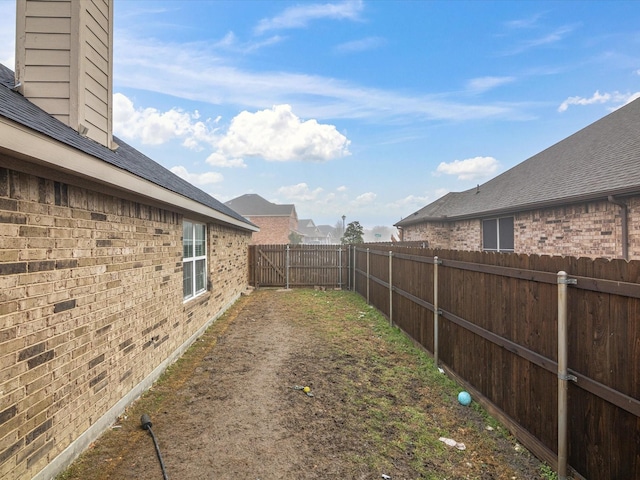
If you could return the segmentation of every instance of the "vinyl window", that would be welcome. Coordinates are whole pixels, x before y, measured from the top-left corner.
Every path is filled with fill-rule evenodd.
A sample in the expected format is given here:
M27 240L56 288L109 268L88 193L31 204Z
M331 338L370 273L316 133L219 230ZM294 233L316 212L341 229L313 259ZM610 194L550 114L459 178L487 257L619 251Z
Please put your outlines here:
M514 217L502 217L491 219L483 220L482 224L483 250L487 251L506 252L514 252Z
M205 224L185 220L183 223L183 298L185 301L197 296L205 292L207 287L206 228Z

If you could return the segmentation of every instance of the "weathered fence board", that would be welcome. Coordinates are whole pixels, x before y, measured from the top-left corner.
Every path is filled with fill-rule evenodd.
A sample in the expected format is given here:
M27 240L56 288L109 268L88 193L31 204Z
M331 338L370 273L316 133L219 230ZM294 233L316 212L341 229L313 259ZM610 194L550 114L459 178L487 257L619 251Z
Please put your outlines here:
M615 261L475 252L435 251L429 249L374 245L357 247L351 256L355 282L354 289L432 354L437 346L440 364L463 382L482 401L509 424L534 452L553 465L558 445L558 317L557 272L564 271L578 282L568 289L569 374L576 377L576 382L569 382L568 455L570 467L586 478L640 478L640 318L640 262ZM442 263L438 266L438 344L434 347L434 258L436 254Z
M349 251L345 246L337 245L251 245L249 249L249 284L256 287L287 287L318 286L336 288L349 288L349 263L348 259Z

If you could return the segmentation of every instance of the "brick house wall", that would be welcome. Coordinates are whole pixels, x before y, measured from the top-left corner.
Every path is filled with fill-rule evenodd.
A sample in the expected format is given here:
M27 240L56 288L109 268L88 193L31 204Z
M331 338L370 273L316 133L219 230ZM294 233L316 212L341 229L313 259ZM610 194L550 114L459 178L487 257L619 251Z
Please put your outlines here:
M521 213L514 216L514 237L515 247L518 253L533 254L545 254L552 255L617 258L621 256L622 248L620 207L609 202L596 202Z
M247 285L249 232L215 223L208 223L208 291L184 304L182 290L182 215L177 212L0 167L0 479L49 478L74 459L63 453L75 441L79 453L100 433L175 360L194 339L237 298Z
M628 225L629 237L628 241L629 255L629 259L640 260L640 197L634 197L626 201L628 205ZM618 219L617 224L620 223Z
M620 206L606 201L600 201L518 213L514 215L514 249L516 253L547 255L558 255L595 258L622 258L622 226ZM403 241L426 241L431 248L467 250L482 250L481 220L466 220L462 221L423 223L403 227ZM640 198L634 197L625 200L628 206L629 260L640 259Z
M245 215L246 218L260 228L260 232L254 232L250 244L261 245L290 244L289 235L290 233L297 230L297 220L293 215L289 216L255 216Z
M482 244L481 223L479 220L464 220L466 221L448 222L436 222L411 225L403 228L403 241L426 241L429 247L434 248L468 250L476 250L480 249Z

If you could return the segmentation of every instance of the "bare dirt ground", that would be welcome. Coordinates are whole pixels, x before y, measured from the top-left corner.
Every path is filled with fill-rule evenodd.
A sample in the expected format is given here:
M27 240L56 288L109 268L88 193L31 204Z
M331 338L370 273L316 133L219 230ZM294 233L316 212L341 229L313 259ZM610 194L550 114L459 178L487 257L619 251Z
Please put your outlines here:
M380 318L355 295L344 292L332 292L260 290L240 299L167 373L150 392L129 408L118 424L106 432L60 479L163 479L151 436L140 428L140 414L149 413L165 464L168 478L176 479L379 479L388 474L391 479L540 479L540 464L507 433L475 408L459 406L450 386L439 392L412 374L416 354L388 342L380 331ZM466 450L449 447L437 439L445 435L465 444ZM310 386L313 396L308 396L294 386ZM423 371L425 366L416 366L415 371Z

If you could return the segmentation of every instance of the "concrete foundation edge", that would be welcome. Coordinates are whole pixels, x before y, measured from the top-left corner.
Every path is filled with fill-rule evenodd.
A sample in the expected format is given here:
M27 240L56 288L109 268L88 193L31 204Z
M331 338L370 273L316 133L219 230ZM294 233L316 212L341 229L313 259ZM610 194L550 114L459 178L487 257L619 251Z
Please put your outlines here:
M108 411L55 458L43 469L32 478L32 480L52 480L65 469L87 449L91 443L97 439L117 418L125 409L142 395L145 391L149 389L165 370L170 365L180 358L185 351L229 308L238 300L241 294L238 294L176 350Z

